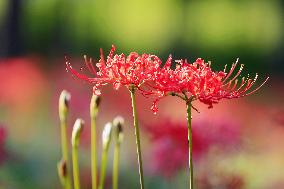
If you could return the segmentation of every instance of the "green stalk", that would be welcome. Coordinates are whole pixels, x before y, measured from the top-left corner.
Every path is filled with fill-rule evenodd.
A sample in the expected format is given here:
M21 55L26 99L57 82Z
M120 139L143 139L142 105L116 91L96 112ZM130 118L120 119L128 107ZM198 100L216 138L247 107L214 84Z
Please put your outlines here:
M123 129L122 127L124 124L124 120L122 117L118 116L113 120L114 139L115 141L114 151L113 166L113 185L113 189L118 189L118 181L119 167L120 149L120 145L122 142L124 137L123 133Z
M78 151L80 136L83 128L84 122L82 119L77 119L74 125L72 133L72 137L71 141L72 145L72 156L73 170L74 188L75 189L80 189L80 179L79 170L78 155Z
M63 158L67 163L68 159L68 150L67 135L67 125L65 121L61 121L61 140L62 156Z
M62 160L57 163L57 169L61 185L64 187L65 187L66 177L67 169L67 165L65 161L65 160L62 159Z
M62 157L61 164L59 161L58 167L58 171L61 182L65 189L71 189L71 179L69 169L68 147L67 136L67 121L68 111L69 109L68 104L70 100L71 97L69 93L65 90L63 90L60 95L59 102L59 116L60 120L61 136L61 141ZM64 167L63 165L64 163Z
M100 178L99 189L103 189L104 187L105 176L106 172L107 160L108 152L112 136L112 131L113 127L112 123L108 122L105 126L102 135L102 144L103 146L102 151L103 149L102 154L101 165Z
M80 189L80 184L79 171L78 156L78 146L73 146L72 153L73 170L74 188L75 189Z
M115 146L114 151L113 167L113 189L118 189L118 178L119 162L120 146L120 145L118 142Z
M61 137L62 153L63 162L64 160L66 163L66 170L65 175L64 175L62 180L64 184L65 189L71 189L71 181L69 169L69 164L68 151L67 134L67 126L66 121L61 121Z
M105 176L106 172L107 160L107 155L108 153L106 149L104 149L102 153L101 168L100 174L100 178L99 189L103 189L104 188Z
M91 125L91 166L92 184L92 189L97 189L97 151L96 142L97 138L96 133L96 120L97 116L98 108L100 101L100 97L93 95L91 100L90 107Z
M131 97L132 101L133 115L135 131L136 141L137 150L138 162L139 169L140 183L140 188L143 189L144 189L144 183L143 168L142 157L141 153L140 136L138 122L138 118L136 105L135 90L135 89L132 85L130 88Z
M189 182L190 180L189 187L191 189L193 189L193 169L192 152L192 134L191 117L191 99L188 103L187 101L187 115L188 131L188 136L189 152Z
M97 189L97 156L96 139L96 123L95 119L92 118L91 121L91 163L92 179L92 189Z

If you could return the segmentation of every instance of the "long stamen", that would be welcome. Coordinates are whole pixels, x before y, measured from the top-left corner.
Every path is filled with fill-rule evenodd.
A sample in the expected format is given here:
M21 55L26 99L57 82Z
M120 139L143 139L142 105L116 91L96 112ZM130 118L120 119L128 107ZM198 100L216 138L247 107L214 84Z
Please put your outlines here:
M257 91L268 81L269 77L267 77L263 83L255 89L252 91L242 96L247 96L251 94L252 94Z
M95 75L96 75L97 70L96 69L94 66L93 59L91 57L89 60L89 63Z
M84 74L82 74L78 72L74 69L73 68L70 62L69 63L67 59L66 61L66 65L67 71L70 71L73 75L82 80L87 81L91 83L90 79Z
M87 57L88 56L84 55L85 64L90 72L93 74L96 74L93 69L93 68L90 67L90 62L88 62Z
M236 79L233 86L230 90L233 91L236 87L238 83L238 79Z
M103 50L104 49L100 48L100 61L102 62L102 66L104 66L106 63L105 62Z
M236 91L237 92L239 92L244 86L249 84L251 79L249 77L245 78L243 76L242 81L242 83L241 84Z
M244 67L244 64L241 64L240 68L236 75L229 81L231 81L235 80L241 73Z
M250 82L245 88L243 91L242 93L241 91L241 94L244 93L250 89L255 83L258 77L258 75L257 73L255 77L252 81L252 83L250 79Z
M226 72L227 64L224 66L224 68L223 72Z
M225 83L227 79L231 76L233 72L236 67L237 63L238 65L238 60L240 59L237 59L235 63L233 63L229 72L225 78L224 77L223 83ZM225 67L226 67L226 66L225 65Z

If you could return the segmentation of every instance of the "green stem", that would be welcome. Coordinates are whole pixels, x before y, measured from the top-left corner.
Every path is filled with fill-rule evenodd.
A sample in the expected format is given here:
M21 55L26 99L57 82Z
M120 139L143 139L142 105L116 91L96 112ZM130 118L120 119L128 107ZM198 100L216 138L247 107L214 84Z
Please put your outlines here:
M104 184L106 171L107 157L107 153L108 153L106 149L103 149L102 156L101 164L100 179L99 187L97 188L102 189L104 188Z
M92 179L92 189L97 189L97 157L96 140L96 117L91 115L91 163Z
M69 170L69 165L68 150L67 133L67 125L66 121L61 121L60 128L61 126L61 140L62 156L63 159L66 163L66 175L64 175L64 185L65 189L71 189L71 180Z
M138 122L137 110L136 106L135 91L134 87L131 87L130 90L132 102L133 113L134 125L135 129L136 143L137 148L138 164L139 168L140 184L140 188L143 189L144 189L144 183L143 168L142 157L141 153L140 136Z
M120 145L118 142L115 146L114 151L113 167L113 189L118 189L118 176L119 162L120 146Z
M193 169L192 152L192 134L191 117L191 101L190 99L187 103L187 114L188 130L188 136L189 152L189 182L190 180L189 187L191 189L193 189Z
M73 173L74 185L74 189L80 189L80 181L79 170L78 155L78 145L73 145L72 151L72 155L73 169Z

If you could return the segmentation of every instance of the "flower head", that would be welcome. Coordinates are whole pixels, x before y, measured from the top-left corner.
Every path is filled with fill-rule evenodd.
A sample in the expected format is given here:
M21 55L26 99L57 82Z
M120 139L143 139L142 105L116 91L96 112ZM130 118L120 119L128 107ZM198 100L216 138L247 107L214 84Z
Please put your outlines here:
M94 85L93 91L96 95L100 95L100 87L107 84L112 84L116 90L120 88L123 85L128 87L133 86L136 88L140 89L141 85L145 82L152 79L153 73L158 70L158 69L161 64L161 60L157 56L148 54L144 54L140 55L135 52L131 52L127 57L123 54L114 54L115 50L115 46L113 45L109 54L106 61L101 48L100 53L100 59L98 63L94 66L92 59L87 60L85 55L85 62L86 66L90 72L95 77L89 77L84 74L80 73L73 69L71 65L68 61L66 62L67 68L70 72L80 79L84 80Z
M268 79L268 78L260 85L254 88L258 77L257 73L253 80L248 76L244 77L240 80L238 79L243 69L243 65L241 65L235 76L233 73L237 66L237 62L233 64L230 70L226 73L226 65L224 71L218 71L216 72L211 69L211 63L198 58L194 63L190 64L185 60L180 60L174 61L177 63L175 69L170 69L172 60L170 55L164 67L160 68L155 74L151 87L155 89L150 94L155 94L158 98L154 101L152 109L155 113L157 110L157 103L160 98L169 95L177 96L187 101L190 100L198 100L206 104L211 108L222 99L229 99L247 96L257 91Z

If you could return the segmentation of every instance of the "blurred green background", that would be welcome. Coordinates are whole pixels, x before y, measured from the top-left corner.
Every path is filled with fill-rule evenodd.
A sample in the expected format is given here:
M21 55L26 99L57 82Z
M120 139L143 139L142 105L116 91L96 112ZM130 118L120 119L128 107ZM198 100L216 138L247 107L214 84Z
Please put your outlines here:
M186 58L191 62L200 57L211 61L214 68L222 68L240 58L240 63L246 64L244 73L260 73L260 80L270 76L269 82L259 91L249 98L222 102L211 110L200 104L200 114L195 113L193 119L213 120L218 119L239 125L240 144L231 146L234 150L230 153L214 147L203 154L201 160L196 160L197 188L264 189L284 188L284 140L284 87L283 83L284 71L284 0L205 0L201 1L187 0L66 0L0 0L0 128L4 128L3 143L0 135L0 188L6 189L60 188L55 165L60 158L59 123L57 113L57 102L61 90L66 89L72 93L70 120L70 131L76 117L82 117L88 122L88 106L92 92L91 87L72 78L65 70L65 54L74 65L82 63L84 53L98 60L100 46L107 52L112 44L116 45L118 53L128 53L132 51L155 54L165 61L168 55L172 54L175 59ZM121 161L120 189L138 188L138 172L136 164L136 155L129 96L124 88L118 94L109 87L103 93L103 101L99 118L100 130L105 123L118 114L126 118L126 134ZM170 120L174 123L184 123L185 107L176 99L168 99L161 102L159 115L154 116L150 110L151 102L140 97L139 110L141 125L159 125L161 120ZM170 177L165 177L161 171L154 171L146 166L146 188L187 188L186 164ZM83 185L90 189L89 136L88 128L84 132L83 147L80 155ZM142 143L143 157L147 163L152 161L153 147L157 142L151 140L147 131L142 129L143 139ZM107 188L111 188L111 173L110 171ZM208 130L204 129L205 137ZM111 166L111 156L109 160Z

